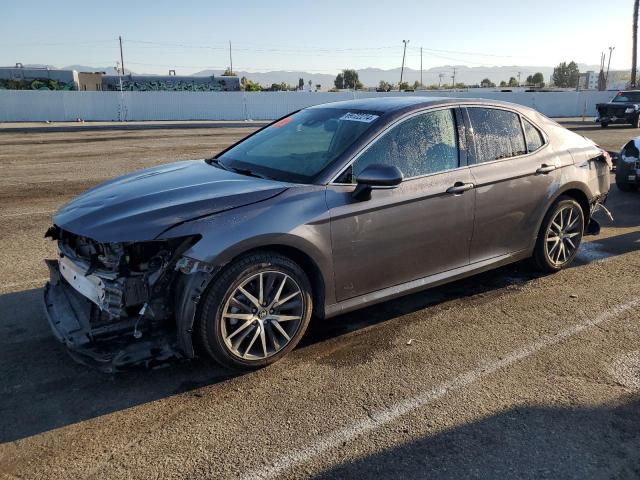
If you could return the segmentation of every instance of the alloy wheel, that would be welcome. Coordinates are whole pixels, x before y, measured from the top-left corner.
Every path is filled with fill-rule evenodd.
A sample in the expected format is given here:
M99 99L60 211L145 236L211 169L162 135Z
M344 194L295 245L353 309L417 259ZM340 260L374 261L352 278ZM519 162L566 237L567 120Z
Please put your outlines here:
M548 226L545 238L545 248L547 256L551 263L557 267L565 264L570 260L579 246L582 234L582 222L580 222L580 214L574 206L567 206L560 209L556 214Z
M272 270L258 273L246 278L233 291L226 301L221 318L221 333L227 348L232 355L244 360L262 360L274 355L285 347L295 335L302 323L305 305L301 289L292 277L281 271Z

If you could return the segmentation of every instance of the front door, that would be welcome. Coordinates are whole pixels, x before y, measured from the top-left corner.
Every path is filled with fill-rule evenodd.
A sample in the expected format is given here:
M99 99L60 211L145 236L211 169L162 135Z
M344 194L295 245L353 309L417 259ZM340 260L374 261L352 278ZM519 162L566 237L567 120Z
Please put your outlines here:
M451 187L472 184L472 177L460 155L458 127L453 109L441 109L417 114L403 120L378 137L355 161L342 178L327 188L327 200L331 216L331 230L334 264L336 297L339 301L466 265L469 261L469 248L472 230L475 198L472 190L456 189L452 192ZM370 200L358 201L352 198L353 185L344 184L356 179L358 174L368 165L377 163L396 165L403 173L405 180L395 189L373 191Z

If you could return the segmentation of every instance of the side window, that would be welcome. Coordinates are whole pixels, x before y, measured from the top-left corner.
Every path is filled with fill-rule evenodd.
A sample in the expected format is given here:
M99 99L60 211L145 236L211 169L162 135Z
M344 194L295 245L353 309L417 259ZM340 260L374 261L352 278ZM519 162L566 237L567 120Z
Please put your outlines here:
M526 119L523 116L522 118L525 134L526 139L527 149L529 153L536 151L544 145L544 140L539 130L534 126Z
M351 181L357 179L358 174L371 164L386 164L396 166L403 174L405 178L409 178L457 168L459 164L459 157L457 131L453 110L438 110L421 114L402 122L387 132L370 146L353 164Z
M640 152L636 145L634 140L632 140L626 144L623 148L623 154L625 157L640 158Z
M468 107L468 113L473 131L473 136L476 149L476 162L480 163L507 158L527 153L519 115L510 111L488 108Z

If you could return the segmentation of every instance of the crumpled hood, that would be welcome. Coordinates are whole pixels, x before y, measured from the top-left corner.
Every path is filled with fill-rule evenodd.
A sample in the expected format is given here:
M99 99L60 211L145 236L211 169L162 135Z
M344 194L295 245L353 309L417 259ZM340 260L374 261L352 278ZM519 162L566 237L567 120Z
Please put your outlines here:
M285 183L237 174L208 164L203 160L172 163L139 171L107 181L85 192L62 207L53 217L54 224L63 229L102 242L116 242L152 240L168 228L182 222L268 199L284 191L288 187Z

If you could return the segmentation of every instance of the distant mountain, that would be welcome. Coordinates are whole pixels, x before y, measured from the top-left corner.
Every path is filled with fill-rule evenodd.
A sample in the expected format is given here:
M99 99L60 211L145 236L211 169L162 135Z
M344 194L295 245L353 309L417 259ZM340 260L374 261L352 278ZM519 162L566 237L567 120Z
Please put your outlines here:
M451 85L452 77L455 68L456 76L455 81L471 85L479 84L483 79L488 78L497 85L503 80L507 82L511 76L517 78L520 71L520 81L525 82L527 76L532 75L537 72L541 72L548 84L553 71L553 67L545 66L512 66L472 67L461 65L445 65L426 69L422 73L423 83L427 86L440 83L444 85ZM306 85L310 79L313 85L320 85L323 90L331 89L334 85L335 74L323 74L298 71L276 70L278 71L257 72L235 71L239 77L245 77L266 87L274 83L286 83L297 87L299 78L303 78ZM381 80L397 85L400 79L400 68L388 69L372 68L358 69L359 80L367 87L376 87ZM103 71L109 74L117 74L114 67L98 67L83 65L69 65L63 69L73 69L78 71L89 72ZM412 84L416 81L420 81L420 71L412 68L404 68L403 80ZM223 70L203 70L192 75L197 76L221 76ZM599 65L578 64L581 72L592 70L598 72ZM25 65L25 68L34 67L57 69L50 65L35 65ZM125 73L136 73L127 69Z
M537 72L542 72L547 84L553 72L553 67L545 66L521 66L470 67L461 65L445 65L424 70L422 76L424 85L438 84L441 80L443 84L451 84L454 68L456 72L456 83L460 82L471 85L478 84L486 77L498 85L502 80L508 82L511 76L517 78L520 71L522 82L526 81L526 77ZM236 71L237 76L243 76L264 86L283 82L296 86L299 78L303 78L306 82L311 79L314 85L319 84L325 89L332 88L335 75L327 74L317 74L301 71L278 71L256 72ZM388 69L366 68L358 70L360 81L366 86L373 87L377 86L381 80L394 84L398 83L400 79L400 68ZM409 68L404 68L403 80L412 84L416 81L420 81L420 71ZM220 75L224 72L220 70L204 70L193 75L198 76ZM599 66L593 65L579 64L580 72L591 70L598 71Z
M327 74L317 74L301 71L279 71L257 72L236 71L235 73L240 77L245 77L266 87L270 86L274 83L280 83L284 82L290 85L298 86L299 78L303 78L306 85L310 79L314 86L318 84L322 85L323 90L333 87L335 75ZM196 76L209 76L213 75L218 76L222 74L223 70L204 70L193 74Z

